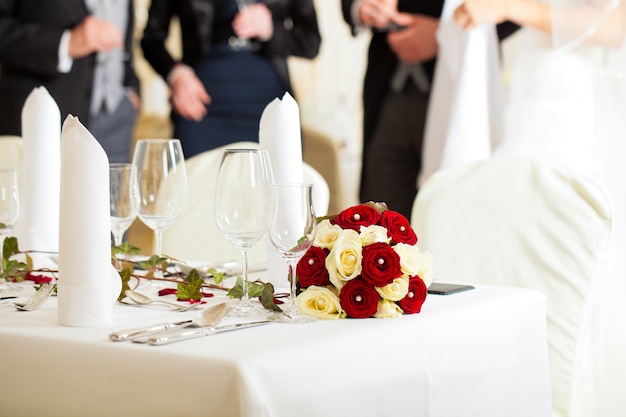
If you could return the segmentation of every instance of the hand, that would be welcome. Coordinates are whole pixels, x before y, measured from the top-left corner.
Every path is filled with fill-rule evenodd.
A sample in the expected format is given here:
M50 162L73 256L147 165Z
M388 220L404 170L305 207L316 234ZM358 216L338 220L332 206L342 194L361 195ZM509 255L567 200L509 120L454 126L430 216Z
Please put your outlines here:
M126 94L133 107L135 111L139 111L139 110L141 106L141 100L138 94L134 91L129 89Z
M71 30L68 53L71 58L80 58L91 54L95 52L106 51L115 48L121 48L123 44L121 31L113 24L106 21L97 19L92 16L88 16L78 25Z
M232 25L234 31L237 36L244 39L258 38L262 41L267 41L271 39L273 35L273 24L271 12L264 3L255 3L246 7L235 16Z
M438 19L422 15L401 13L394 20L396 24L407 27L405 30L387 33L387 40L392 50L396 55L400 61L410 64L420 63L434 58L438 52L438 46L436 38L436 34L439 24Z
M385 29L397 14L397 0L364 0L359 7L358 12L359 17L363 24L380 29Z
M178 72L169 80L171 89L171 100L174 111L184 117L196 121L200 121L205 116L207 111L206 106L211 103L211 99L203 85L191 68L184 66L179 66L174 69Z
M454 13L454 19L458 25L465 29L471 29L479 25L488 23L497 24L506 21L511 5L511 0L467 0L457 8Z

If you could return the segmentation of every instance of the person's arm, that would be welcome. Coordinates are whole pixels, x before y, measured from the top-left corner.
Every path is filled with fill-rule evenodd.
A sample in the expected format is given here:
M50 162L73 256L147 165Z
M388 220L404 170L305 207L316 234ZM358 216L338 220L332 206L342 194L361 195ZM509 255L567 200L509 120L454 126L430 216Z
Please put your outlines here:
M13 1L0 1L0 62L5 65L34 74L39 74L45 76L53 76L58 74L59 50L63 29L50 28L40 24L26 22L16 19L13 15Z
M134 2L130 0L128 5L127 24L124 42L124 85L131 100L137 109L139 103L140 87L139 80L133 66L133 51L134 29L135 18L134 9Z
M272 13L274 25L272 37L264 44L265 52L271 56L281 57L296 56L306 58L313 58L318 54L321 42L321 36L319 30L318 22L313 0L293 0L289 10L290 14L285 16L271 4L267 6ZM284 23L287 18L291 22L288 24ZM281 6L277 2L276 7Z
M160 76L166 81L168 76L174 67L176 62L164 45L169 34L170 22L175 12L174 6L176 2L167 0L161 0L159 1L152 1L148 13L148 20L145 27L141 41L141 45L144 56L147 61Z
M466 29L471 29L479 25L488 23L497 24L507 21L513 22L521 26L529 26L547 33L551 33L551 14L549 5L527 0L467 0L455 10L454 17L457 23L462 27Z

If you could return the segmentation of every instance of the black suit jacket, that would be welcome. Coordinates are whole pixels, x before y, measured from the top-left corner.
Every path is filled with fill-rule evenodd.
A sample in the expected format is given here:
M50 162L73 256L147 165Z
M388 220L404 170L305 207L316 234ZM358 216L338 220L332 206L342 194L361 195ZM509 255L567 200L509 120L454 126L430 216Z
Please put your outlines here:
M94 72L95 54L74 61L70 72L66 74L58 72L58 52L60 40L64 30L73 28L88 15L84 0L0 0L0 134L21 135L21 112L24 102L33 89L43 85L50 93L60 107L62 120L69 114L77 116L84 125L89 126L89 112ZM125 40L129 58L126 64L125 85L138 90L139 82L132 68L131 54L134 19L133 1L129 1L129 29Z
M387 32L373 31L371 41L369 46L367 66L363 88L363 124L364 144L368 143L375 129L384 99L389 89L390 82L398 64L398 60L386 40ZM439 18L443 7L443 0L426 1L406 0L398 0L398 11L429 16ZM341 0L344 19L351 27L354 34L355 26L351 14L352 4L357 0ZM424 69L431 80L434 73L435 59L423 63Z
M214 34L214 0L152 0L148 20L141 43L145 58L162 77L166 78L176 62L165 48L165 40L168 36L170 21L174 16L178 16L181 23L182 49L182 62L192 67L196 65L211 46ZM260 52L271 61L287 91L292 92L287 65L287 57L294 56L313 59L318 53L321 41L313 0L263 0L273 15L274 33L270 40L262 43ZM293 22L286 25L286 21Z

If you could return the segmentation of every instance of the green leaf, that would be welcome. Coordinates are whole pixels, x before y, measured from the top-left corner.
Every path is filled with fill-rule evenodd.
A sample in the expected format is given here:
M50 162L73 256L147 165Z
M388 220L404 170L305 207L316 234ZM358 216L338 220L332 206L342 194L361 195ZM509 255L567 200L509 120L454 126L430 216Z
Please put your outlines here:
M129 268L125 268L120 272L120 276L122 283L122 288L120 294L119 294L117 299L118 301L122 301L124 299L126 290L130 290L130 286L129 284L132 272L134 272Z
M112 250L112 256L119 255L131 255L136 254L140 252L140 248L136 247L132 245L126 241L121 244L121 245L113 247Z
M218 272L215 268L211 268L206 272L212 276L216 284L219 285L223 282L223 279L227 276L223 273Z
M8 259L15 254L19 253L17 237L6 237L3 244L2 253L2 258L4 259Z
M199 275L196 269L192 269L183 282L177 284L177 298L184 300L199 300L202 298L202 294L201 290L203 283L203 279Z
M243 290L243 279L241 276L237 276L237 279L235 285L227 292L227 296L231 298L241 299L242 298Z
M262 291L260 296L260 300L263 307L270 311L281 312L282 310L275 304L274 299L274 286L270 283L264 283Z
M166 270L168 262L168 258L162 257L158 255L153 255L148 259L143 261L139 264L142 269L153 271L154 270L159 269Z

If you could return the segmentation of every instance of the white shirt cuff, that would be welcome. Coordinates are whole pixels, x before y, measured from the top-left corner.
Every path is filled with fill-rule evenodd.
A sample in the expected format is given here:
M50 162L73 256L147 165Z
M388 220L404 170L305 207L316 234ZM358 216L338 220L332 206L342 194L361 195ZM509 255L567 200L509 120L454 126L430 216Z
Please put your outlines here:
M364 0L357 0L352 3L351 12L351 16L355 29L355 33L360 33L370 28L362 22L359 15L358 11L361 5L363 4Z
M58 71L62 73L69 73L72 67L73 63L73 59L69 55L69 45L71 33L70 30L65 30L62 36L59 44L58 55Z

